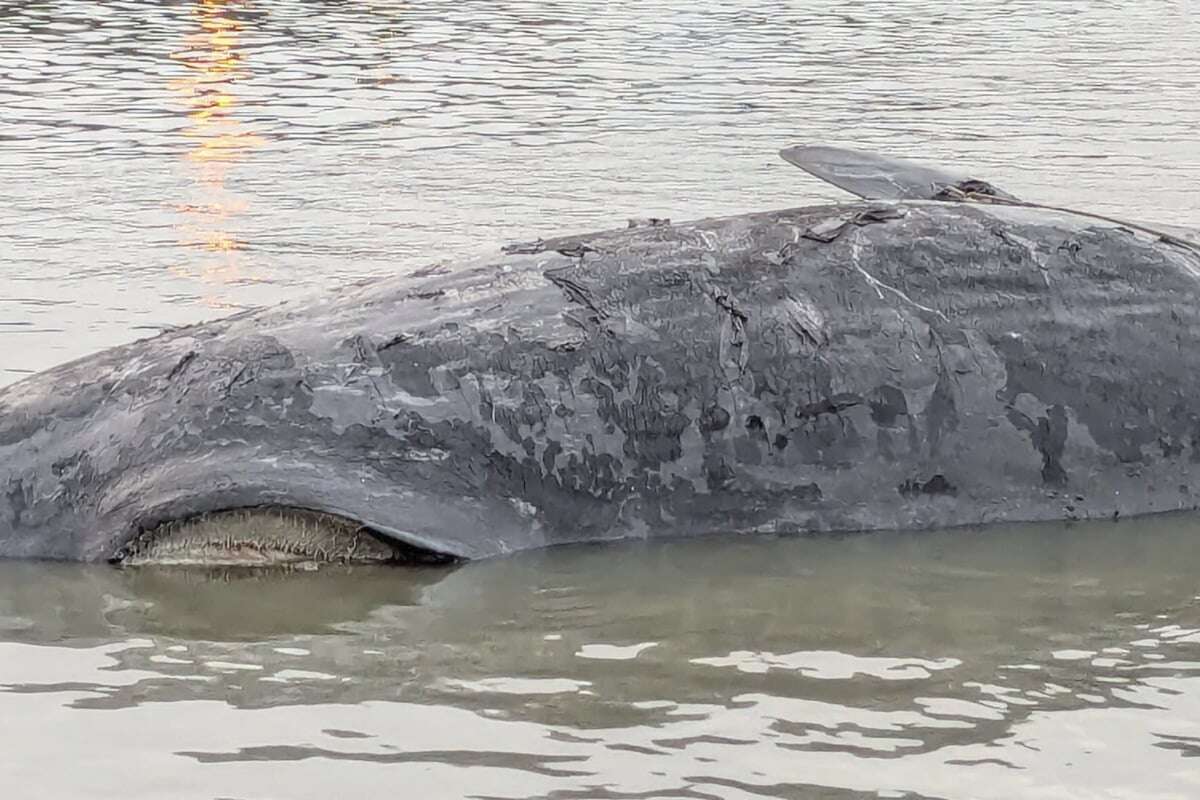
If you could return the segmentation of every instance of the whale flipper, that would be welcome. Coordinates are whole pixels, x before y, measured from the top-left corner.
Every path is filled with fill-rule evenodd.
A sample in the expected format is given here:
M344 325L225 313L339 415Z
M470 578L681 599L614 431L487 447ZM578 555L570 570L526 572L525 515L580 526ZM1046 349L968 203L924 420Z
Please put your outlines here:
M780 154L784 160L837 187L868 200L962 200L966 194L989 197L1016 202L1016 197L987 183L964 174L955 173L905 160L855 150L826 146L797 146L781 150Z

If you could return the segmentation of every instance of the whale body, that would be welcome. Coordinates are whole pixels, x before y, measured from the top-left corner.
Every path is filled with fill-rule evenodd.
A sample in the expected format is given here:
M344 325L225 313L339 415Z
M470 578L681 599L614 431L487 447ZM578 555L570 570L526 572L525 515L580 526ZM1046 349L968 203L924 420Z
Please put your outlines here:
M922 528L1033 520L1104 518L1196 509L1200 492L1200 253L1181 240L1073 213L1009 205L887 197L673 224L654 224L529 243L469 264L425 269L166 333L81 359L0 389L0 557L120 561L155 532L212 514L284 510L342 520L412 553L467 560L562 543L723 532L784 534Z

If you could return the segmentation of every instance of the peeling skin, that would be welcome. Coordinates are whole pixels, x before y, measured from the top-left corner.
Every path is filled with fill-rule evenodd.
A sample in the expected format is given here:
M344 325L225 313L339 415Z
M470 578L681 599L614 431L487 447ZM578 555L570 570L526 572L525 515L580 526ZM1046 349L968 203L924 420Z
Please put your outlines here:
M120 555L146 531L233 510L284 508L329 515L416 550L469 559L568 542L715 532L793 532L923 528L1005 521L1122 516L1192 509L1200 466L1200 257L1190 250L1081 217L1021 208L907 201L885 214L879 203L795 209L546 240L455 269L432 269L180 330L81 359L0 390L0 556L100 560Z

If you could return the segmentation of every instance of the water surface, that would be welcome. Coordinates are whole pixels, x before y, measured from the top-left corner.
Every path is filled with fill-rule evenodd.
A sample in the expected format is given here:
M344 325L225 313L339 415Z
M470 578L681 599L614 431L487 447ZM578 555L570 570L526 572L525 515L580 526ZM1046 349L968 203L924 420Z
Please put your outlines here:
M571 547L441 570L331 569L318 574L209 576L161 570L0 563L0 777L34 796L152 798L395 796L510 798L1017 798L1191 798L1200 792L1200 560L1200 522L1161 518L1141 523L1020 526L988 531Z
M24 2L0 0L0 232L0 382L170 326L470 254L493 252L501 242L623 225L630 215L691 219L842 197L775 157L779 147L807 141L851 145L967 168L1021 196L1200 228L1200 14L1193 0L948 2L929 0L662 2L352 2Z
M19 563L0 564L0 787L6 796L70 798L555 798L1192 798L1200 796L1200 529L1194 519L1168 518L1143 522L802 540L722 540L566 549L436 571L363 570L256 576ZM19 2L0 1L0 383L161 329L557 233L625 225L627 216L699 217L839 198L773 155L780 146L813 141L864 147L964 168L1027 198L1171 224L1200 226L1200 15L1193 0L945 2L898 0L691 3L569 2Z

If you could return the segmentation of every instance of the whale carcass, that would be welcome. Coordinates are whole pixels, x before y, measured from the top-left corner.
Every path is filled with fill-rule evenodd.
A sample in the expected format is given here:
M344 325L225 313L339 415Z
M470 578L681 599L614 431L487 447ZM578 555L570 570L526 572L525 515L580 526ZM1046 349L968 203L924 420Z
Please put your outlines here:
M174 331L66 364L0 390L0 556L152 563L264 563L471 559L562 543L725 532L795 533L920 528L1014 521L1126 516L1195 508L1200 487L1200 251L1185 233L1024 203L988 184L890 159L831 148L796 148L784 157L865 197L860 201L671 224L661 221L618 230L525 243L481 261L364 283L309 302L292 302Z

